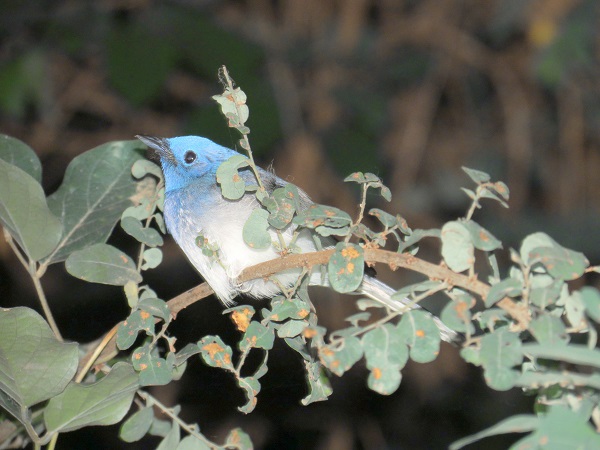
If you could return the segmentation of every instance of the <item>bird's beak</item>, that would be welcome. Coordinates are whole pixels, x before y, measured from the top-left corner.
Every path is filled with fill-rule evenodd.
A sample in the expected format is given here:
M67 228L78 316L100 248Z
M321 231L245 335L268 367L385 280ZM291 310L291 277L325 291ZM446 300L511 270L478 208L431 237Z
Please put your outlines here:
M150 148L156 151L161 159L162 161L166 160L174 164L177 164L174 158L168 142L165 138L151 136L145 135L136 135L135 137L145 144Z

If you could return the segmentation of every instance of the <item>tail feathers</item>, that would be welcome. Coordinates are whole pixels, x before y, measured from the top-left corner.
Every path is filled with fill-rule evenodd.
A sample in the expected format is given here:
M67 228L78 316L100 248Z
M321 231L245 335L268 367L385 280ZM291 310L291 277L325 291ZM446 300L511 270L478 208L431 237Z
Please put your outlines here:
M412 302L406 298L400 300L392 298L392 294L394 294L395 290L381 281L366 275L358 291L357 292L366 296L386 306L392 310L403 313L415 309L420 309L428 312L432 317L440 332L442 340L452 344L459 344L465 339L461 334L454 331L449 328L436 316L430 313L419 305Z

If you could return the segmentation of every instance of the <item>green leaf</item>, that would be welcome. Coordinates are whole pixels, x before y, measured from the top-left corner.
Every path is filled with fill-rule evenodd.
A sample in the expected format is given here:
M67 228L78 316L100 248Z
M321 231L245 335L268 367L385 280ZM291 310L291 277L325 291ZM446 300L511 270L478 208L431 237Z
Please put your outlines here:
M363 350L361 342L357 337L349 336L343 340L340 344L334 346L332 345L325 345L319 348L319 353L320 359L324 366L330 370L335 374L340 376L352 367L363 355Z
M530 292L529 297L531 303L543 309L547 307L555 304L560 295L564 282L561 280L556 280L549 285L537 287L533 287Z
M139 410L127 419L122 425L120 429L119 436L122 440L129 443L137 441L144 437L151 427L154 416L153 409L152 407L147 407Z
M159 318L166 322L170 321L171 317L171 312L166 302L160 299L156 298L144 298L139 302L137 308L148 313L155 317Z
M398 216L394 216L380 209L376 208L369 209L369 215L376 217L386 228L390 228L398 224L399 220L398 221Z
M299 193L297 187L292 184L288 184L281 188L277 189L263 202L270 214L268 220L269 224L273 227L279 229L283 229L291 222L298 207Z
M293 223L297 225L312 229L322 226L333 228L342 228L352 225L352 218L345 212L337 208L329 206L313 204L308 208L298 213L296 217L293 219Z
M219 367L231 371L235 370L232 364L232 349L228 345L224 344L219 336L206 336L199 341L198 345L201 350L201 355L206 364L212 367Z
M258 208L253 210L244 225L242 233L244 241L249 247L256 249L268 249L271 245L271 237L268 231L269 225L268 221L269 213L265 210L261 208Z
M144 251L142 257L143 255L143 263L140 270L146 270L156 268L162 261L162 250L158 248L149 248Z
M39 183L41 183L41 179L42 169L41 164L35 152L25 143L17 139L0 133L0 159L1 159L10 164L19 168L27 173Z
M117 331L116 340L117 347L122 350L127 349L133 345L137 338L139 332L144 331L149 335L154 335L154 317L149 313L139 310L134 310L119 327Z
M246 190L245 182L238 172L238 169L249 165L249 159L243 155L237 154L220 164L216 173L216 179L221 187L222 194L226 199L235 200L240 199L244 194Z
M304 360L309 392L307 396L300 401L305 406L314 402L327 400L332 393L332 389L323 367L317 362Z
M261 348L265 350L269 350L272 349L274 341L274 331L272 327L267 327L256 321L252 321L246 330L242 339L240 340L239 347L241 351L245 351L250 348Z
M167 434L160 443L156 450L173 450L179 445L180 441L180 427L177 421L173 421L171 428Z
M508 278L492 285L485 300L485 306L489 308L499 301L505 297L515 297L521 295L523 287L523 282L515 278Z
M550 407L547 414L538 418L538 423L535 432L528 436L513 444L514 448L525 449L531 448L531 449L544 447L550 449L565 450L588 449L595 449L600 448L600 437L592 427L588 420L563 405L555 405Z
M401 320L397 327L402 341L408 345L410 349L410 358L417 362L424 363L433 361L439 353L440 343L441 339L439 330L430 314L420 310L412 310L402 315Z
M527 414L523 414L510 417L484 430L467 437L461 439L454 442L449 446L449 450L458 450L464 447L487 437L510 433L521 433L534 430L540 425L540 418L534 415Z
M280 326L277 331L278 337L283 338L289 338L297 336L302 333L304 329L308 327L308 322L304 320L288 320Z
M521 259L526 265L531 265L530 256L530 252L535 249L539 247L552 247L558 244L551 238L546 234L542 232L537 232L527 236L523 241L519 252Z
M140 220L130 216L121 219L121 226L125 232L133 237L138 241L150 247L154 247L163 245L163 239L159 232L152 228L145 228Z
M66 262L66 269L72 275L85 281L120 286L124 286L127 282L132 281L139 283L142 281L142 277L137 271L133 262L127 255L116 248L107 244L99 243L83 249L76 251L69 255Z
M271 302L271 310L268 318L272 321L283 321L287 319L304 319L310 312L310 305L306 302L297 297L290 300L283 296L275 296Z
M333 289L342 293L353 292L359 287L362 281L364 272L364 253L362 248L358 245L350 243L339 242L335 248L336 250L331 257L328 264L328 270L329 280Z
M142 151L145 147L141 142L135 140L110 142L90 150L74 158L67 168L63 182L57 191L48 197L48 207L62 220L64 227L63 233L57 248L44 260L45 265L65 260L73 251L82 249L93 244L105 242L125 209L133 204L137 184L131 174L131 168L134 162L144 157Z
M48 399L62 392L76 372L78 363L78 345L74 343L62 343L58 341L43 318L33 310L23 307L8 309L0 309L0 392L0 405L23 421L22 410Z
M519 377L519 372L512 368L522 363L523 356L522 345L517 334L504 330L499 330L490 334L484 335L481 341L480 358L480 362L484 369L484 376L488 385L492 388L501 391L508 390L514 386Z
M267 365L268 357L268 352L263 361L254 374L253 376L238 378L238 383L241 388L244 389L247 400L246 404L237 409L246 414L247 414L253 411L257 403L257 396L261 389L259 379L266 374L268 369Z
M47 205L45 195L39 183L23 170L0 159L0 224L8 231L23 250L30 260L37 261L45 257L53 251L59 242L62 226L59 220L51 211Z
M473 181L478 184L489 182L491 178L490 175L484 172L477 170L468 168L463 166L462 169L471 179Z
M538 247L529 252L529 258L541 262L551 276L564 280L573 280L579 278L585 273L585 269L589 266L589 262L583 254L560 246L557 244L552 247Z
M440 317L444 324L453 330L458 332L471 334L475 332L474 326L471 321L472 319L472 314L470 309L472 305L472 298L466 295L460 295L460 294L445 306L442 311Z
M367 368L371 371L368 380L369 388L383 395L388 395L396 391L400 384L401 378L400 370L407 362L409 352L402 335L397 328L389 324L385 324L370 331L363 336L362 341L362 345L366 361Z
M569 340L569 336L567 333L566 328L560 318L546 314L545 314L538 317L530 323L529 330L534 337L540 344L561 345L567 344Z
M463 222L463 223L467 228L470 233L472 242L476 248L485 251L492 251L497 249L502 248L502 243L494 236L488 231L475 222L471 220Z
M230 431L229 435L227 437L225 447L227 448L232 447L236 449L243 450L249 450L253 449L253 446L249 436L243 431L239 427Z
M176 450L211 450L212 447L208 446L205 442L200 440L192 435L188 435L180 441L179 445L177 446Z
M464 223L453 221L445 224L441 231L441 237L442 245L441 252L445 262L451 270L458 272L462 272L472 267L475 261L474 254L474 248L470 232Z
M600 292L595 288L589 286L585 286L580 291L580 297L582 301L585 306L587 315L593 320L597 323L600 323Z
M234 88L233 91L226 87L223 94L211 96L220 106L222 113L226 116L231 115L237 119L235 123L245 123L249 117L249 107L246 105L247 97L244 91L239 88Z
M426 237L434 237L441 238L441 231L438 229L430 229L426 230L418 229L411 232L410 235L405 238L404 242L399 245L398 251L403 252L410 247L414 246L416 244L421 240Z
M145 345L134 350L131 359L134 369L139 372L139 383L141 386L162 385L168 384L172 379L172 365L165 359L160 357L151 349L149 345Z
M584 345L571 344L567 346L561 345L560 346L548 344L524 344L522 349L523 353L531 357L538 358L549 359L586 366L591 366L596 368L600 368L600 350L596 349L590 349Z
M70 431L89 426L114 424L120 421L130 408L135 393L139 387L137 374L129 363L119 362L113 366L109 374L96 383L89 385L84 385L71 382L63 392L50 400L44 412L44 419L48 433Z
M163 179L163 174L160 166L151 161L147 159L140 159L135 161L131 168L131 172L133 176L137 179L141 179L148 175L152 175L161 180Z

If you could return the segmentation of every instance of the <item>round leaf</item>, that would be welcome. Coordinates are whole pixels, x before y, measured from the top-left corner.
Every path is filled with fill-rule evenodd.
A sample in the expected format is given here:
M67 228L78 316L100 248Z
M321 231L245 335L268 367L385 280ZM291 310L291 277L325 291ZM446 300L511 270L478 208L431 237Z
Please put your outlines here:
M462 272L470 268L474 263L474 248L469 230L464 224L456 221L445 223L441 231L441 237L442 245L441 252L444 260L450 269L456 272Z
M336 250L329 260L328 269L329 280L333 288L337 291L342 293L353 292L359 287L362 281L364 273L364 253L362 247L356 244L340 242L335 247Z
M112 285L123 286L130 281L139 283L143 280L131 259L125 254L116 248L107 244L96 244L81 250L75 251L67 258L66 265L67 271L72 275L85 281Z

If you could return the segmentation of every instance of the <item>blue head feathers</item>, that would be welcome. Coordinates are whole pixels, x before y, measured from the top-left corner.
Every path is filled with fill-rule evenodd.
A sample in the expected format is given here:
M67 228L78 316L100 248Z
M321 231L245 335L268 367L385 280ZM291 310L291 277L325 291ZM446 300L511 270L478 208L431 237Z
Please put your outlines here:
M168 191L184 187L192 181L210 173L214 173L220 164L236 153L232 150L217 144L206 138L195 136L186 136L167 138L139 135L137 138L157 152L160 158L165 177L166 189Z

